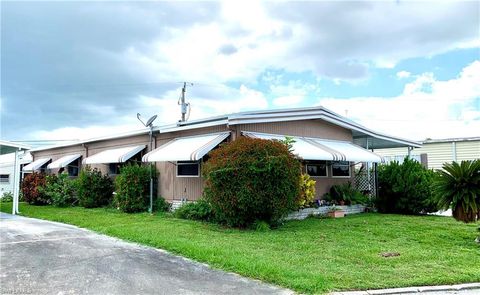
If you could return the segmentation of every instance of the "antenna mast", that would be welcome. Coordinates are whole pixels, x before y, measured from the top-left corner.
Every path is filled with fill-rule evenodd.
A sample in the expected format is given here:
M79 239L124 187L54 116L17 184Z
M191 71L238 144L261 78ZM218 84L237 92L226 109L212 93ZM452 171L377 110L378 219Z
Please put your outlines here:
M178 103L181 107L181 118L180 122L185 122L186 120L187 108L191 107L190 106L190 103L186 103L185 100L185 96L187 83L191 86L193 86L193 83L185 82L184 82L180 99L179 99Z

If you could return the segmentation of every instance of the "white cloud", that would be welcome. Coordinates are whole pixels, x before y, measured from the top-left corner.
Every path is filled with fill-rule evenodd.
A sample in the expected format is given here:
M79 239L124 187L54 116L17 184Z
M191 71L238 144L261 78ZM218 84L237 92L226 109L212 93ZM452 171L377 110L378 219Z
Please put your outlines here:
M407 71L400 71L396 73L397 78L401 79L405 78L409 78L411 75L411 73Z
M373 129L397 136L420 140L427 138L442 138L472 136L480 136L480 82L480 61L476 61L464 68L457 78L445 81L438 80L430 73L421 74L413 81L405 85L403 93L395 97L357 97L346 99L329 98L320 100L320 104L343 115L347 109L350 118Z

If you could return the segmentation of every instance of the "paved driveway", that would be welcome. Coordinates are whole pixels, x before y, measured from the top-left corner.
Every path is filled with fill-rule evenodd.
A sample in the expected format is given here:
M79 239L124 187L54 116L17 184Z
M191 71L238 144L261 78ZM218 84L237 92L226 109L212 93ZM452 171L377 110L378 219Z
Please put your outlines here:
M290 291L252 280L233 274L211 269L207 266L152 248L137 245L101 235L69 225L9 215L0 213L0 294L7 294L212 294L290 294Z

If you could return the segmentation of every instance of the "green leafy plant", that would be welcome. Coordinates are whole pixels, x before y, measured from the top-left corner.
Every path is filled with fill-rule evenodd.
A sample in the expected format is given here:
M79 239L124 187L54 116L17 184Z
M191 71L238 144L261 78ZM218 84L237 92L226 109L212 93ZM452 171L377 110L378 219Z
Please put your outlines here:
M462 161L460 164L456 162L443 164L443 170L439 170L434 183L435 191L438 201L438 205L444 210L451 208L453 217L457 220L467 223L472 223L480 220L480 160ZM479 236L476 240L480 240Z
M218 221L230 226L241 227L247 227L257 220L261 220L273 225L277 223L291 211L297 209L296 201L300 191L300 182L301 168L299 160L289 151L287 146L277 141L247 138L243 137L223 145L209 154L210 158L203 166L203 174L206 180L204 192L204 197L211 204Z
M324 197L325 200L337 205L344 205L363 204L367 204L369 198L359 190L354 187L351 182L346 182L348 183L334 185L331 187L329 192Z
M46 184L44 187L40 188L43 193L50 198L54 206L63 207L71 206L75 205L78 201L76 193L75 188L74 180L70 179L67 173L62 173L59 175L46 175Z
M34 172L35 173L30 173L25 176L22 182L21 189L23 196L23 200L29 204L38 205L46 205L51 203L51 198L44 193L41 188L46 185L46 176L44 173L40 173Z
M12 202L13 200L13 193L11 192L6 192L1 196L0 201L5 202Z
M156 182L156 177L157 173L155 167L150 166L140 166L136 164L124 166L120 169L120 173L115 180L115 187L114 206L118 208L122 211L128 213L144 211L149 207L150 181L150 169L152 169L152 175L154 178L154 185ZM154 191L153 195L155 196L156 192Z
M195 220L206 221L214 221L214 214L211 206L207 201L203 199L199 199L198 201L194 202L189 202L184 204L176 210L174 212L174 216L178 218Z
M154 203L154 211L161 212L166 212L170 211L171 207L171 204L168 202L162 197L158 197Z
M311 178L308 174L302 174L300 178L300 193L298 198L297 199L297 204L299 208L302 208L307 207L313 203L315 196L315 187L316 181L312 179Z
M92 208L99 207L107 205L111 202L114 187L111 179L106 175L102 175L101 171L97 169L91 169L90 166L86 166L86 167L82 169L76 181L76 187L79 201L79 205L88 208Z
M438 207L433 195L433 182L435 173L425 168L418 162L412 159L406 158L402 164L395 161L387 165L380 165L378 171L379 195L376 199L376 206L380 212L387 213L416 214L438 211Z

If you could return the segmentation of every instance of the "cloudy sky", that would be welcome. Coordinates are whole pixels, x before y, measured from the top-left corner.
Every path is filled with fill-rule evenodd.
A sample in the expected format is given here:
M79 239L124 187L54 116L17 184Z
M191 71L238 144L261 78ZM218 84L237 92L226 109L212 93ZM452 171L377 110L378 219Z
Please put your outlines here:
M172 123L179 119L178 99L183 81L194 82L187 92L187 99L192 105L191 119L247 110L301 107L322 105L374 129L398 136L414 139L480 136L480 2L407 2L402 0L378 2L272 2L240 1L218 2L1 2L1 137L8 140L65 139L81 139L141 128L135 113L140 112L144 117L158 114L157 124Z

